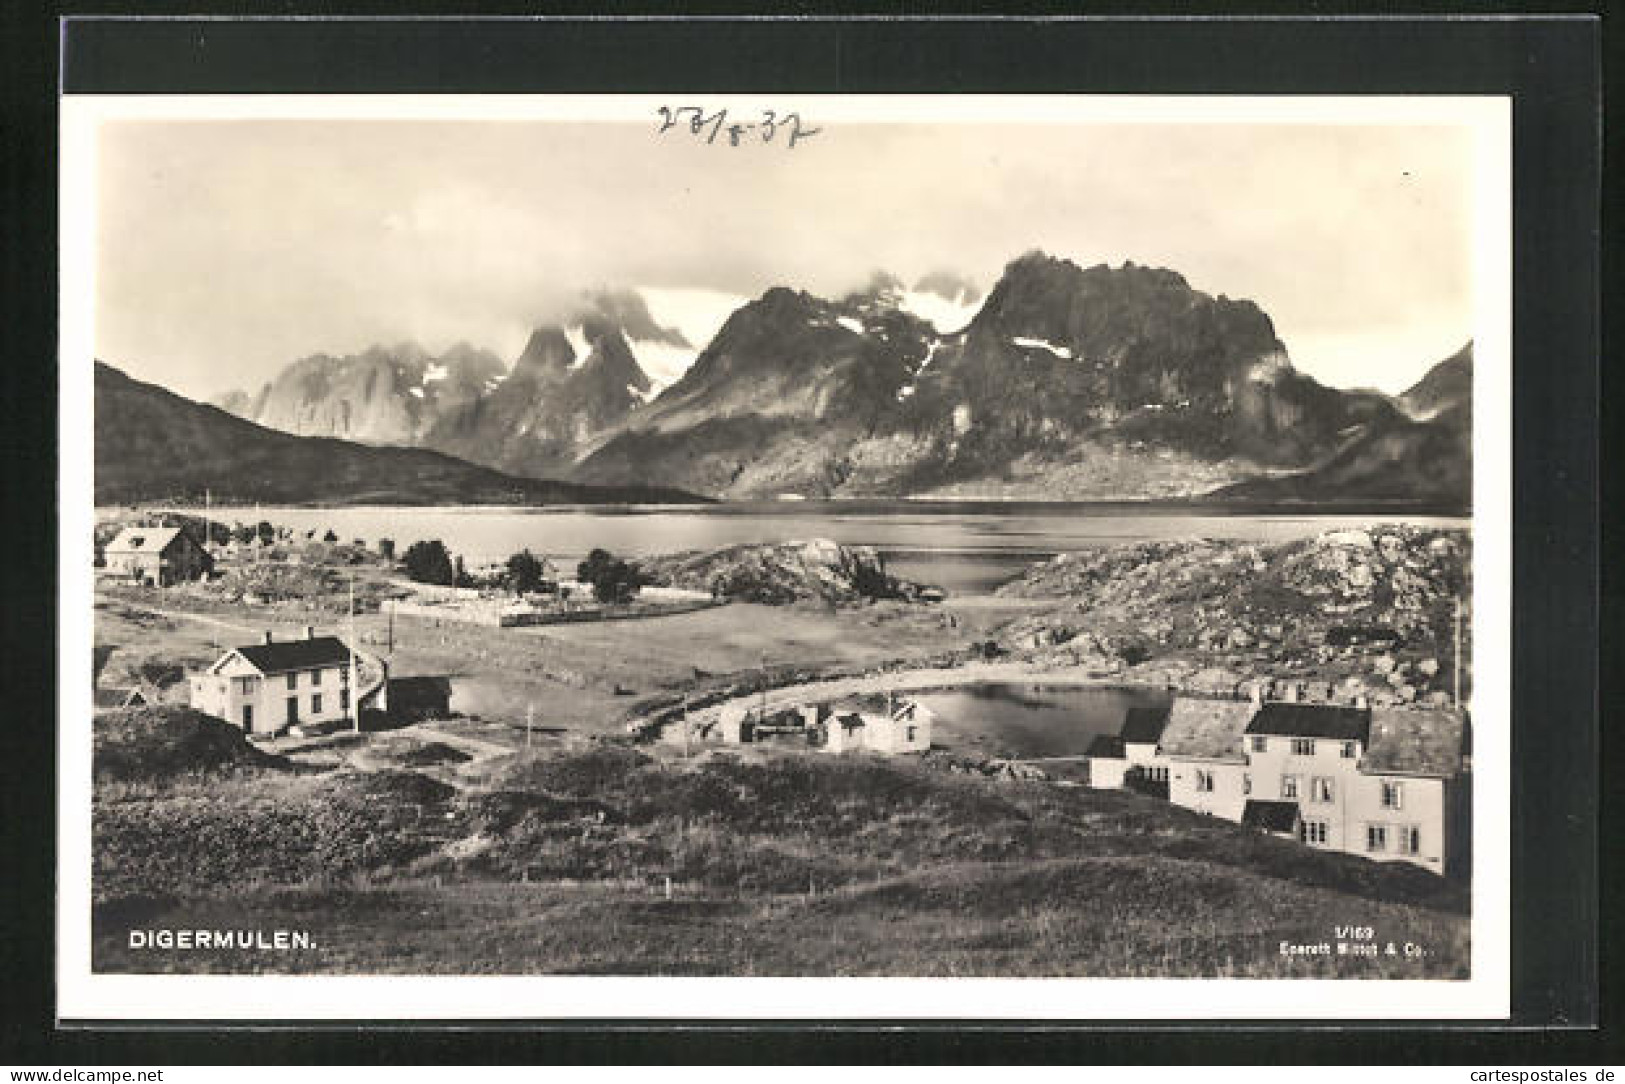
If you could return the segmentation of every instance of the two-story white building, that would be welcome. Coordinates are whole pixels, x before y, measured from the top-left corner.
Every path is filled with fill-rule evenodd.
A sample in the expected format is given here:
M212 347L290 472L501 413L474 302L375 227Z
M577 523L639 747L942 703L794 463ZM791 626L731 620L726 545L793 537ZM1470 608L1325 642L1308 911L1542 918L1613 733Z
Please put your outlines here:
M316 636L314 628L307 628L303 639L276 642L267 631L262 643L230 649L203 672L190 677L190 701L194 709L237 725L250 734L274 734L296 724L329 722L352 718L352 691L356 686L352 654L345 642L335 636Z
M1169 762L1169 800L1186 807L1298 839L1308 846L1352 853L1380 860L1405 860L1443 874L1466 861L1470 839L1466 719L1458 711L1371 709L1360 704L1177 700L1159 744L1159 754Z

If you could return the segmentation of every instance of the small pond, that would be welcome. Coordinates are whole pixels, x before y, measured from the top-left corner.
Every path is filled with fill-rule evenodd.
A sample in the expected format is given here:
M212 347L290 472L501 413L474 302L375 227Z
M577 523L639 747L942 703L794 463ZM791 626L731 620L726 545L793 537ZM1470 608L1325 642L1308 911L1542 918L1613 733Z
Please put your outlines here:
M1166 707L1173 694L1161 689L1145 687L1064 686L1031 684L984 683L913 695L938 715L932 737L934 746L954 752L998 757L1027 758L1083 755L1097 735L1118 733L1129 710L1136 707Z

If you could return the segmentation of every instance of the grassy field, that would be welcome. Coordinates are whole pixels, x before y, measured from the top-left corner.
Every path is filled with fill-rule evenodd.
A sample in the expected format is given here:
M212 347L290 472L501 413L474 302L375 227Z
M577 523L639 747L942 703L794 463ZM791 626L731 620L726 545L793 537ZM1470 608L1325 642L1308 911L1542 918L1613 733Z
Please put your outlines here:
M176 741L194 715L159 710L106 717L98 724L93 936L97 970L568 974L1464 977L1467 961L1466 888L1416 869L1317 852L1139 796L947 774L929 758L922 762L759 752L663 760L622 744L569 740L507 754L486 744L457 750L461 734L367 736L346 758L268 760L245 747L236 759L217 740ZM132 950L132 928L293 929L309 933L312 947L296 952ZM1333 942L1336 925L1375 926L1377 942L1420 945L1423 956L1283 956L1279 944ZM142 751L156 737L168 748L207 750L195 760Z
M683 690L731 674L754 680L760 666L811 669L927 658L958 649L1025 606L1019 599L1007 605L978 605L959 608L886 603L837 609L813 604L776 607L736 604L703 611L612 622L506 629L412 616L395 617L391 677L450 678L454 713L516 723L532 708L538 725L599 734L619 734L630 706L639 699ZM98 601L95 624L96 648L103 685L127 685L164 667L174 676L213 660L227 647L258 641L260 630L271 629L280 640L302 636L308 623L324 633L346 633L347 623L326 604L291 601L270 607L222 603L199 593L121 588L107 593ZM371 613L358 616L356 626L362 649L385 656L389 642L387 615ZM184 703L184 685L175 685L172 698Z

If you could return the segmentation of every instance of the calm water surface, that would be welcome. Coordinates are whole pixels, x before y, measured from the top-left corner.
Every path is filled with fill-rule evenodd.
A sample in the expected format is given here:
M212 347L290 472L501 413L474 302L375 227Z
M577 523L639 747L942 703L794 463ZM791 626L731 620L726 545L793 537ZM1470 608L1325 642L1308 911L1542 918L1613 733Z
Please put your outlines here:
M595 546L633 557L738 544L828 538L844 544L874 546L886 556L893 571L909 579L942 585L954 594L978 593L1013 578L1025 566L1058 553L1120 542L1204 537L1256 541L1285 541L1353 525L1387 520L1444 526L1467 526L1468 520L1377 511L1359 514L1241 513L1202 508L1091 503L810 501L802 502L754 502L711 506L475 507L273 507L215 508L214 515L225 521L267 520L299 531L332 529L343 541L359 538L372 545L382 536L396 540L398 553L415 540L439 539L470 564L501 560L523 547L571 565Z
M1148 688L1072 687L986 683L913 696L936 712L938 719L933 731L933 744L958 752L1010 757L1081 756L1098 734L1117 735L1129 710L1134 707L1163 707L1171 701L1169 692Z

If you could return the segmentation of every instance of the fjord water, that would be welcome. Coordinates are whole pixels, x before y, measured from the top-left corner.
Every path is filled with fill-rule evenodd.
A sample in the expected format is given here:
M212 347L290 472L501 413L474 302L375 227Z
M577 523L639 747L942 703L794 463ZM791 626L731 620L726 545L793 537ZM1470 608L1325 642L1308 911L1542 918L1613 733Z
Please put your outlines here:
M633 557L740 544L828 538L843 544L876 546L896 574L918 582L938 584L954 595L982 593L1016 576L1025 566L1058 553L1124 542L1207 538L1270 542L1310 537L1326 531L1399 520L1423 525L1467 527L1470 520L1379 507L1335 512L1254 510L1187 504L884 500L731 502L700 506L578 506L541 508L477 506L398 507L391 506L216 508L213 515L226 522L265 520L297 531L334 532L342 541L361 539L371 547L381 538L394 539L399 553L415 540L439 539L471 565L501 560L524 547L553 558L566 570L595 546Z

